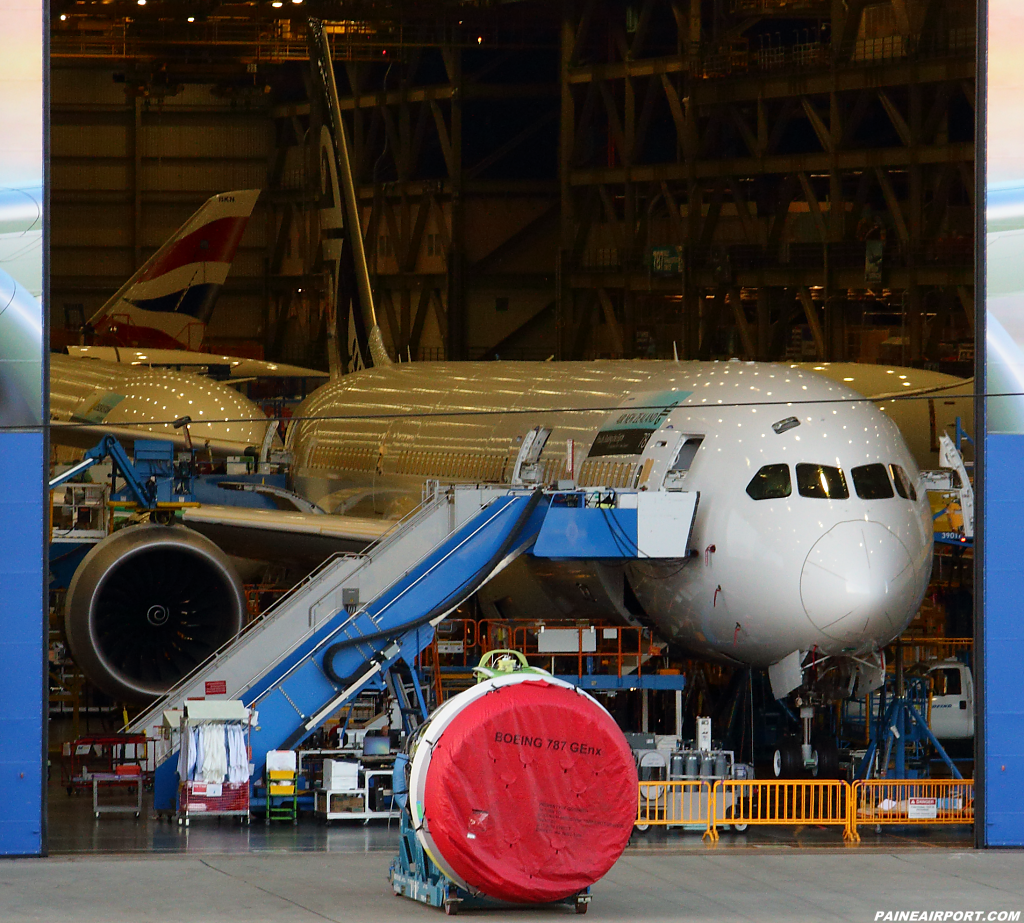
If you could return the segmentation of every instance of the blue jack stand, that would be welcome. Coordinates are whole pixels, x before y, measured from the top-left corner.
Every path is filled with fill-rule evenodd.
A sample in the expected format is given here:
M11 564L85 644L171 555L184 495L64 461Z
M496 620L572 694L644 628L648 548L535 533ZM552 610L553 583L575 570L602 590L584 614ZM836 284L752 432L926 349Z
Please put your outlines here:
M903 673L903 650L901 641L896 643L895 695L888 708L884 709L884 684L882 693L883 699L878 728L855 775L857 780L869 778L880 742L884 742L884 755L879 764L880 778L888 777L890 760L894 757L894 772L892 778L901 780L916 776L916 772L907 774L907 747L916 748L930 744L949 769L953 778L962 779L962 775L931 730L915 703L909 697Z

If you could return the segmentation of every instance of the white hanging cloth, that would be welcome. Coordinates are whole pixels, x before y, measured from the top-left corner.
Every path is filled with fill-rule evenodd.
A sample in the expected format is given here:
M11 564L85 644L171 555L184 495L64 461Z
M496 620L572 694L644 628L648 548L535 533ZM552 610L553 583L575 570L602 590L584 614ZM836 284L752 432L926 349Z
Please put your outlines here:
M223 782L226 776L228 782L237 784L249 781L249 756L244 724L237 722L227 723L216 721L196 726L187 727L182 730L177 768L179 779L183 781L201 780L207 782Z
M228 774L228 782L235 784L247 782L249 778L249 766L248 753L243 726L239 724L229 724L227 728Z
M220 722L201 725L200 730L200 738L203 749L203 756L201 764L197 763L197 767L201 765L201 773L203 781L210 783L218 783L224 781L228 769L225 726Z
M179 780L184 781L190 781L195 779L197 768L201 769L203 754L202 742L195 727L185 727L180 736L179 758L177 768Z

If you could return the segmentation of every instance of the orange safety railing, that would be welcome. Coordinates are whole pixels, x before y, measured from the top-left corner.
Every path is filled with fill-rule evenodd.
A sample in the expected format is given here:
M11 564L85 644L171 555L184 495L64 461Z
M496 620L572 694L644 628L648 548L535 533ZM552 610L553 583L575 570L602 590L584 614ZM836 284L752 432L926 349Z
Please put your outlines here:
M476 622L471 619L458 619L448 618L437 625L433 641L417 657L417 668L431 674L436 705L440 706L444 700L444 692L440 667L462 667L467 670L479 660L480 652L476 651L478 630Z
M897 780L885 779L859 780L853 787L851 801L851 828L855 833L857 824L876 825L920 825L955 824L974 825L974 780L952 779Z
M852 818L852 788L845 780L719 780L714 786L713 795L716 806L711 828L729 823L741 827L748 825L803 825L808 824L843 827L843 840L859 840ZM722 807L722 820L718 818L718 806ZM717 832L712 834L712 838L717 838Z
M661 654L661 647L653 648L643 629L632 627L549 622L543 623L518 623L513 625L500 621L482 620L478 627L478 636L482 651L510 648L522 652L533 665L538 665L557 673L574 673L581 677L593 671L619 675L642 675L645 657ZM539 650L539 638L541 626L548 630L573 631L577 633L575 648L556 652L543 652ZM591 639L594 649L588 651Z
M247 610L250 619L257 617L279 598L286 593L287 589L270 584L246 584L244 588Z
M902 638L905 662L911 663L918 662L926 662L932 660L947 660L956 658L960 653L973 651L973 638L911 637Z
M451 658L454 665L469 666L471 661L474 665L480 657L474 657L472 651L477 645L477 623L471 619L446 619L436 626L433 647L435 654Z
M642 830L652 825L705 827L703 836L718 839L714 824L716 812L714 790L708 780L690 780L674 781L647 780L639 782L636 826Z

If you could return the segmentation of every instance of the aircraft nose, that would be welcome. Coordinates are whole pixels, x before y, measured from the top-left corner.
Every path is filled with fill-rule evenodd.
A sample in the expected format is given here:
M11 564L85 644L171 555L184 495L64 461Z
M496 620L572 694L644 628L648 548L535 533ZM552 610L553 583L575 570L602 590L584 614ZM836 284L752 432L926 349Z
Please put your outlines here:
M879 639L888 632L897 633L903 626L917 598L918 583L912 558L903 542L883 524L869 521L849 521L837 524L818 540L806 558L801 575L801 599L807 616L815 627L834 640L852 645Z

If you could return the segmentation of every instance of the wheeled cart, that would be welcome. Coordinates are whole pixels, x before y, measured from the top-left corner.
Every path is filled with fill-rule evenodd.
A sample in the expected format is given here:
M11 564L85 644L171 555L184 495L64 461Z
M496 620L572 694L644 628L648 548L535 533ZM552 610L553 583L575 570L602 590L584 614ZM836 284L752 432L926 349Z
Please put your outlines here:
M90 777L92 784L92 803L94 816L97 820L102 813L132 813L137 820L140 816L142 809L142 797L143 779L141 774L92 773ZM124 787L135 785L136 795L136 801L135 805L127 804L116 804L102 803L99 798L100 787L107 788Z
M190 817L233 816L238 817L247 825L250 820L249 781L235 784L227 783L212 783L193 781L187 781L179 786L178 807L177 817L179 825L189 826Z
M373 819L397 817L399 812L394 802L392 791L392 769L360 770L362 784L350 789L338 790L316 789L314 793L314 808L316 816L328 823L335 820L360 820L365 823Z
M176 815L179 825L188 826L193 816L216 817L230 816L237 817L247 825L250 821L250 781L248 775L251 771L249 735L251 726L250 710L239 700L197 700L187 702L181 717L181 745L183 749L179 761L179 778ZM193 747L193 732L201 728L208 732L210 727L215 728L217 733L225 733L229 725L236 726L232 731L240 742L244 741L244 758L247 769L242 780L231 782L221 775L222 781L209 781L196 778L180 778L187 762L189 775L195 775L202 771L202 760L197 764L195 759L188 761L186 747ZM223 743L223 756L239 755L242 743L232 750L229 733ZM196 757L202 747L196 743Z
M269 826L273 820L287 821L295 825L298 821L297 786L297 769L296 752L289 750L268 751L264 780L264 786L266 793L265 824Z

